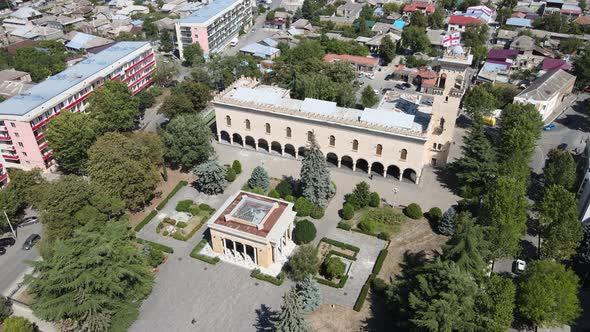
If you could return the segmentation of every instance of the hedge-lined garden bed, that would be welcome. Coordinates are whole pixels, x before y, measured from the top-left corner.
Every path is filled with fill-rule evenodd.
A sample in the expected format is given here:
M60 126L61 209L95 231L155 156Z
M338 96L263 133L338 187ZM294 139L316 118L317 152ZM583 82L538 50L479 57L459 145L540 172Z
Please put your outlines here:
M279 273L277 277L275 277L262 273L259 269L255 269L251 272L250 276L256 279L257 279L268 282L277 286L279 286L283 284L286 278L286 275L283 270Z
M187 222L177 221L171 218L166 218L156 226L156 231L159 235L163 228L169 229L163 231L162 235L171 237L177 240L186 241L192 237L207 221L215 211L215 210L208 205L203 203L198 205L191 200L183 200L178 203L175 211L187 213L191 216ZM172 234L168 234L170 229L175 232Z
M197 259L210 264L213 265L217 264L220 260L220 258L218 257L211 257L206 255L200 254L200 251L204 248L207 243L207 239L202 239L195 247L191 252L190 257Z
M158 204L155 210L151 211L138 225L134 228L135 232L139 232L146 225L156 216L159 210L163 209L170 199L181 189L189 183L186 181L182 180L178 182L178 183L173 189L166 197L163 201Z
M336 288L343 288L348 278L348 273L350 269L340 257L350 261L350 265L355 260L357 255L360 250L358 247L335 240L323 237L318 244L318 252L322 256L320 273L314 277L321 284Z
M358 297L353 307L353 309L357 312L361 310L366 300L366 298L373 282L377 277L381 269L386 258L388 253L387 247L382 249L379 254L373 267L372 272L369 276L364 284Z

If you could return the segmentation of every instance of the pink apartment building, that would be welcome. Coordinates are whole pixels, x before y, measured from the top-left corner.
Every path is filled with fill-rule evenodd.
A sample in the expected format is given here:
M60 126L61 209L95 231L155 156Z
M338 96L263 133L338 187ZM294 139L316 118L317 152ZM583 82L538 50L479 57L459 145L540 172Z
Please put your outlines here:
M9 181L4 167L11 167L29 170L35 168L46 169L52 165L52 152L45 137L45 130L48 122L63 111L83 112L88 103L88 98L94 90L100 88L106 80L118 79L128 84L131 94L136 94L152 82L152 75L156 68L156 60L150 42L120 42L79 63L19 94L0 103L0 187Z
M236 38L242 29L247 30L251 26L252 18L252 8L253 4L252 0L212 0L210 3L200 8L187 17L177 20L175 24L178 48L181 58L183 58L183 50L186 45L198 43L206 56L212 53L217 53L230 43L232 39Z

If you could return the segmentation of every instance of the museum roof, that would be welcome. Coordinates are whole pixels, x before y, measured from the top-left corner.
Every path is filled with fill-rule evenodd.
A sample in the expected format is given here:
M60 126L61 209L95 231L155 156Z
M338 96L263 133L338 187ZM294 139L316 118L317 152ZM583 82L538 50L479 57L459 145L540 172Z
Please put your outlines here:
M290 203L280 200L243 191L239 191L235 196L230 197L231 201L225 204L222 212L217 214L215 220L208 222L218 225L226 227L265 239L270 233L281 217L286 211Z

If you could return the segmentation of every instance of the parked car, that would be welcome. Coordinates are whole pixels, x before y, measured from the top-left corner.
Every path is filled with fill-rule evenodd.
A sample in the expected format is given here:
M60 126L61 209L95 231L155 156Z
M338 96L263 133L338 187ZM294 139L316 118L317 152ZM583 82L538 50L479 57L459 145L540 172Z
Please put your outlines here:
M41 237L37 234L31 234L25 241L22 248L25 250L30 250L35 244L35 243L39 241Z
M566 143L562 143L560 144L559 144L557 148L560 150L564 151L567 150L568 146L568 144Z
M522 273L525 271L526 267L526 262L520 259L518 259L514 261L513 266L513 272L516 273Z
M551 123L543 127L544 132L545 131L549 131L555 128L557 126L553 123Z
M384 94L388 92L388 91L392 91L392 89L390 88L383 88L382 90L382 94Z
M376 95L379 95L379 90L375 89L373 89L373 90Z
M0 247L0 256L5 254L6 253L6 249L4 247Z
M32 217L28 217L24 218L22 222L18 224L18 227L22 227L35 224L39 222L39 220L37 216L30 216Z
M0 241L0 247L3 247L12 246L16 243L15 239L11 237L6 237L8 238L1 238Z
M397 84L396 83L395 88L400 90L404 90L407 88L401 84Z
M401 84L406 88L411 88L413 85L410 83L406 83L408 82Z

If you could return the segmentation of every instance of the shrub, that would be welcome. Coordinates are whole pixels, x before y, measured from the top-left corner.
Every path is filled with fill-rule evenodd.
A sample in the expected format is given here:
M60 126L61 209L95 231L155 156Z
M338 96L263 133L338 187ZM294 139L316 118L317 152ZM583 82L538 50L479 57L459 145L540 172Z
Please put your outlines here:
M349 220L353 218L355 211L355 210L352 204L348 203L346 203L343 205L342 212L342 218L346 220Z
M329 238L323 237L320 241L320 242L324 242L330 244L330 245L345 249L355 252L355 257L360 250L360 248L352 245L335 240Z
M371 283L371 287L375 294L381 295L385 294L385 292L387 288L388 287L386 282L383 279L379 278L374 278Z
M299 220L295 225L293 232L293 239L296 244L303 244L308 243L314 240L317 232L316 228L314 224L308 220Z
M35 328L33 324L27 319L23 317L17 316L10 316L4 320L3 327L3 332L34 332Z
M370 275L367 280L363 286L359 295L352 309L358 312L361 311L369 291L374 275Z
M377 239L378 238L382 240L389 241L391 237L391 235L389 233L385 232L381 232L377 235Z
M305 244L298 247L290 258L287 265L292 278L296 281L300 281L304 279L307 275L314 275L317 273L319 264L318 251L316 247L310 244Z
M163 222L167 224L174 225L176 225L176 220L175 220L171 218L164 218Z
M9 299L1 295L0 296L0 322L1 322L12 314L12 307Z
M193 204L193 201L191 200L183 200L179 202L178 202L175 209L180 212L190 212L190 209Z
M198 208L201 210L206 210L211 211L213 210L208 204L202 203L200 204L199 204Z
M355 209L359 209L368 206L370 201L370 187L364 180L356 185L352 193L348 197L347 202L351 203Z
M236 177L236 173L233 168L228 168L227 172L226 173L226 179L228 182L232 182L235 181Z
M443 215L439 222L437 224L437 229L438 233L448 236L452 236L455 232L456 212L454 208L450 207Z
M264 190L267 190L269 185L269 178L267 172L263 167L259 166L258 166L252 171L250 179L248 181L248 185L252 188L260 187Z
M133 240L138 243L145 245L147 244L151 247L166 253L174 253L174 252L173 248L154 242L135 237Z
M287 195L284 199L289 202L294 203L295 203L295 197L291 195Z
M157 226L156 227L156 232L159 233L160 233L160 232L164 225L163 222L159 222Z
M176 225L176 227L180 228L184 228L187 227L187 223L185 222L178 222Z
M164 253L161 251L151 246L149 246L149 252L148 250L147 260L149 265L154 268L158 266L163 263L164 257Z
M410 218L416 220L422 218L423 213L421 207L416 203L412 203L404 209L404 213Z
M186 239L184 235L179 231L178 231L176 232L172 235L172 237L173 239L182 241L186 241Z
M310 215L312 218L317 220L322 218L324 215L324 210L321 206L317 205L313 205L312 209L311 210Z
M330 256L332 257L327 258L322 265L322 274L325 278L329 280L338 279L344 275L346 267L345 263L339 258L335 256Z
M378 193L376 192L372 192L369 197L369 206L374 207L378 207L380 204L380 197Z
M259 195L264 195L266 194L264 189L263 189L259 187L256 187L252 189L251 192Z
M288 196L293 194L293 189L290 181L285 179L284 179L275 187L276 191L281 195L279 196L285 198Z
M403 215L393 208L389 206L383 206L378 208L369 210L367 216L378 222L391 225L400 224L404 222L406 218Z
M309 216L313 207L313 205L310 201L303 197L299 197L296 201L294 207L295 211L297 212L297 216L304 217Z
M231 167L235 173L236 175L241 174L242 170L242 166L239 160L234 160Z
M167 195L165 199L161 201L155 209L159 211L162 210L171 198L181 189L189 183L186 181L182 180L178 182L171 192ZM136 231L138 231L137 228Z
M351 229L351 225L346 222L339 222L337 226L337 228L338 228L348 231Z
M168 236L169 234L169 233L166 229L163 233L164 236Z
M359 222L358 227L360 229L364 231L369 233L373 233L377 227L377 222L371 218L369 217L365 217Z
M189 211L193 216L194 216L198 215L200 212L200 210L198 206L196 205L192 205Z
M204 247L207 243L207 240L203 238L195 247L190 253L190 257L200 260L209 264L214 265L220 261L220 257L212 257L200 254L200 252Z
M433 222L437 222L442 219L442 216L443 214L441 209L437 207L434 207L429 210L428 215L429 219Z
M272 198L277 198L277 199L281 197L279 193L276 189L274 189L269 192L268 196Z

